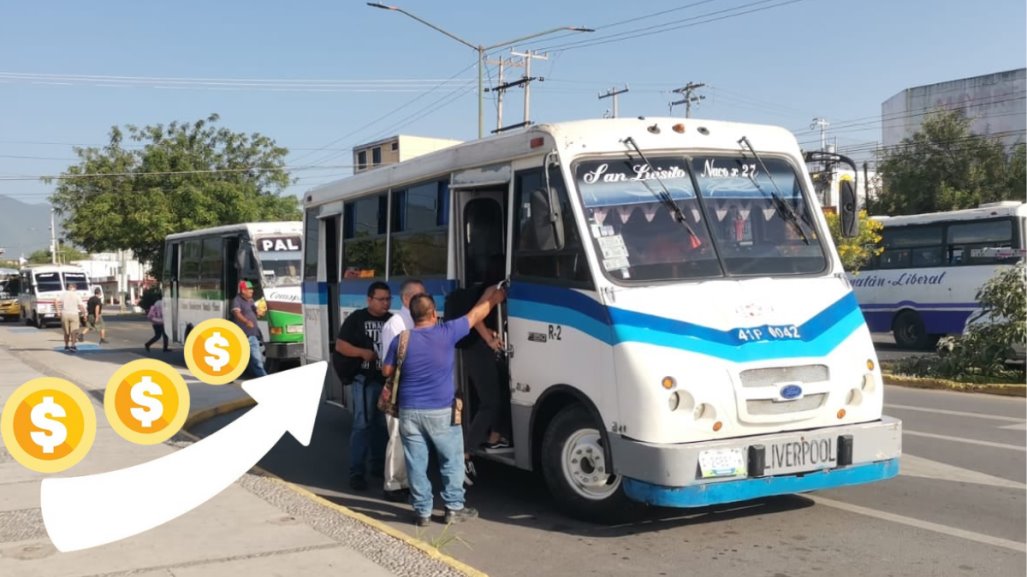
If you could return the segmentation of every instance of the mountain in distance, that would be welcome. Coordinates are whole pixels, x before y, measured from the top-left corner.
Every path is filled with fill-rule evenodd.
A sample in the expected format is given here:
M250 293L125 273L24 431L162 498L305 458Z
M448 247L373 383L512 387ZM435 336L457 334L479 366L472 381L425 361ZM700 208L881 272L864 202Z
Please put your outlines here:
M48 248L50 244L50 208L48 204L29 204L10 197L0 195L0 248L5 249L5 254L0 258L15 259L23 255L27 258L34 251ZM62 234L58 228L58 235Z

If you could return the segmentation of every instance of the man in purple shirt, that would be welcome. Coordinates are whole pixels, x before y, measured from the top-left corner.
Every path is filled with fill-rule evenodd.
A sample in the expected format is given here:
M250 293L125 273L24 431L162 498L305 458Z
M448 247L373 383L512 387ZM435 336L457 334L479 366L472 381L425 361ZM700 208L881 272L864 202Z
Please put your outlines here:
M410 334L406 356L401 367L398 391L399 423L416 526L429 526L433 503L432 486L427 474L429 445L434 446L438 455L443 483L442 498L445 504L445 522L449 523L477 517L477 510L464 506L464 445L461 425L453 424L454 381L453 372L456 342L468 334L471 327L484 319L492 307L505 299L505 291L490 286L471 311L465 316L439 324L434 301L430 295L420 294L410 300L409 308L415 325ZM398 337L390 344L381 373L387 377L393 373L397 359Z

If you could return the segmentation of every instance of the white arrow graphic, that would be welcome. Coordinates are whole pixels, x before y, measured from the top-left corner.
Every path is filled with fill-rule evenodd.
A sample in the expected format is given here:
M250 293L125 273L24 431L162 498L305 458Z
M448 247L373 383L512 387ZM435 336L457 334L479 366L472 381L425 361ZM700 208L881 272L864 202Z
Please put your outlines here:
M49 537L59 552L69 552L103 545L147 531L188 512L224 490L250 469L288 432L304 446L309 446L327 367L327 362L319 362L243 383L242 388L258 402L251 410L221 430L186 448L152 461L124 469L80 477L44 479L41 488L42 517Z

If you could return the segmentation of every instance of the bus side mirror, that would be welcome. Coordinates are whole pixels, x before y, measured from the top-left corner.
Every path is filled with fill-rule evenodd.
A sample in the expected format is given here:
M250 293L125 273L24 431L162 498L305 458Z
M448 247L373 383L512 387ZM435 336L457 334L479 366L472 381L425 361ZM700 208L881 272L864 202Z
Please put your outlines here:
M840 183L840 216L841 232L843 237L850 238L859 236L859 224L857 216L857 200L855 190L852 179L843 179Z

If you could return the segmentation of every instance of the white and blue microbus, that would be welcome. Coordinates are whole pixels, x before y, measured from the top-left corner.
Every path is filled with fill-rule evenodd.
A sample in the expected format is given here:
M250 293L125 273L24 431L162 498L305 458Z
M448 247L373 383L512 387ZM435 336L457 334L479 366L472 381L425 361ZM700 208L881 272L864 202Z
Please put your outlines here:
M305 196L304 308L306 362L328 360L337 328L346 314L364 305L367 284L380 279L393 286L395 310L403 278L420 277L441 306L448 291L480 282L496 262L504 266L510 282L507 303L498 310L507 350L514 451L504 454L478 454L527 470L541 470L558 503L579 517L608 518L623 510L623 499L674 507L694 507L878 481L898 474L902 423L882 414L883 385L870 335L827 230L794 135L778 127L690 119L642 118L590 120L540 125L454 146L400 163L380 167L310 190ZM327 383L328 401L342 398L338 382Z
M883 224L882 237L883 253L872 259L864 269L849 277L871 332L892 332L897 345L909 348L929 348L942 335L961 334L968 318L978 308L977 293L985 283L1001 270L1024 259L1027 228L1027 203L1006 201L964 210L889 217L879 216L872 217Z

